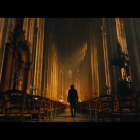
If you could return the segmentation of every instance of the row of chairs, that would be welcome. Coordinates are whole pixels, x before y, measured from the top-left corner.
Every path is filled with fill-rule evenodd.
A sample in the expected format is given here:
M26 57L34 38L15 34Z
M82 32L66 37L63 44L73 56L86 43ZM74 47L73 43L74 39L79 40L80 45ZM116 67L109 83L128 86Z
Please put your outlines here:
M93 118L95 122L99 121L98 122L102 121L103 122L108 121L112 122L117 121L128 121L126 122L135 121L139 121L140 117L140 98L139 91L135 90L121 90L123 91L118 91L118 97L116 97L112 95L106 95L86 101L82 102L79 102L77 105L77 111L87 116L87 118L91 119Z
M58 101L51 100L48 98L43 98L42 96L38 96L30 95L26 94L26 92L18 90L8 90L8 91L1 93L0 94L0 120L8 122L9 121L18 121L22 122L27 121L33 122L31 121L36 121L40 122L42 118L43 119L43 121L48 120L48 116L49 118L49 122L51 118L52 120L66 109L66 105Z

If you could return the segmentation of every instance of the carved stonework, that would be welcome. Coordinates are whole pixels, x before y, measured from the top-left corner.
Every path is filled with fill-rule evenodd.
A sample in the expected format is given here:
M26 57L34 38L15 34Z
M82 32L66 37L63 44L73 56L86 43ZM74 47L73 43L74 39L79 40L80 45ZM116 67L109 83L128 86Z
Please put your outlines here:
M13 56L14 50L14 46L10 43L6 43L5 51L3 65L2 74L0 87L0 91L3 92L4 92L9 89L10 78L11 76L10 77L12 66Z
M30 61L31 61L31 51L32 49L31 44L29 41L25 40L25 30L21 30L21 26L23 25L18 26L15 27L14 32L11 29L9 39L10 39L10 43L6 43L6 46L4 59L2 75L1 83L0 87L0 91L5 91L11 89L26 90L24 91L29 90L31 76L31 72L32 64Z
M26 32L27 31L23 30L18 32L19 36L16 42L16 47L19 41L25 42L25 34Z

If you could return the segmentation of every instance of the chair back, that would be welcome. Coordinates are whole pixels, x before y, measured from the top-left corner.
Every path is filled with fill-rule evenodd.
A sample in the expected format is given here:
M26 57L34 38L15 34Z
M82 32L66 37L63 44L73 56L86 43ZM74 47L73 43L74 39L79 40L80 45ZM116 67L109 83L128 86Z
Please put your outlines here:
M102 110L111 111L112 110L111 106L112 102L111 103L112 99L112 96L110 95L102 95L104 96L100 96L101 106Z
M124 90L120 90L122 91L118 91L119 106L120 113L122 116L123 111L124 112L132 113L132 109L133 97L132 93Z
M100 97L96 97L98 98L94 98L94 102L96 109L97 110L101 110L101 104Z
M51 110L52 106L52 103L49 99L47 102L47 110Z
M119 103L118 98L117 98L114 96L112 96L112 102L111 106L112 108L112 112L117 111L119 111Z
M136 108L136 112L137 118L138 120L138 115L140 112L140 92L138 90L137 95L137 96L134 100L134 105Z
M95 109L96 107L96 101L93 99L89 101L89 109Z
M10 118L13 117L11 118L15 120L17 119L23 121L23 117L25 108L25 106L26 92L18 90L7 90L9 91L5 91L5 104L6 118L7 122L9 117Z
M5 110L5 103L4 92L0 92L0 113L3 114Z
M36 111L40 112L41 110L43 99L43 97L42 96L30 95L28 97L30 104L30 111Z

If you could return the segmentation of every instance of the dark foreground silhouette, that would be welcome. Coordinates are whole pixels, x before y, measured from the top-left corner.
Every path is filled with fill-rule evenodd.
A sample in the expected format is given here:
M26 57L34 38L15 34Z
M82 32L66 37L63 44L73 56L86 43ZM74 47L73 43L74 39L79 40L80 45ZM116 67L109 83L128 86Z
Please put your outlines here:
M71 88L68 92L68 102L70 102L71 112L71 114L72 116L75 116L76 108L76 104L78 101L78 96L77 91L78 90L74 89L74 85L71 85ZM73 114L73 108L74 110L74 115Z

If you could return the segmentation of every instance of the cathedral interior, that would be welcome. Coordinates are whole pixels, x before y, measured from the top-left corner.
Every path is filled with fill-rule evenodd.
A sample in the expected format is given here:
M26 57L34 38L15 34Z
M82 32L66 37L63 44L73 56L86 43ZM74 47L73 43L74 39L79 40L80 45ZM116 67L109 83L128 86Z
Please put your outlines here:
M92 102L102 100L103 97L111 97L111 101L115 98L117 103L120 102L118 95L119 91L136 92L138 97L140 88L140 46L140 18L0 18L0 93L1 95L7 91L12 91L11 93L22 91L31 96L38 96L54 102L61 103L65 110L68 103L67 99L68 97L68 92L72 84L77 91L78 97L77 111L82 111L85 115L89 111L90 117L95 119L96 113L89 109L84 110L81 106L81 104L87 106ZM98 111L96 116L100 116ZM118 116L114 114L110 116Z

